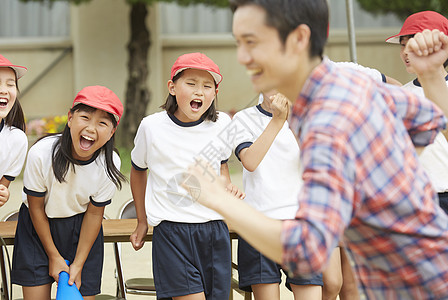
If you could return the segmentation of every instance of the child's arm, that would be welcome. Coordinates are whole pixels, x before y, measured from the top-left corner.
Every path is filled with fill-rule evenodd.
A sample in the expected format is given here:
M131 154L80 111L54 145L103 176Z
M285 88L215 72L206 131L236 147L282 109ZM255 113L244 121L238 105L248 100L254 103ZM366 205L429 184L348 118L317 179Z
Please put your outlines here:
M141 171L137 170L132 166L131 170L130 179L131 191L133 196L137 217L138 222L137 226L135 230L132 234L130 238L131 243L135 250L138 250L142 248L144 244L144 239L147 235L148 225L146 216L145 201L145 195L147 180L147 170Z
M8 201L10 194L8 187L9 187L10 181L8 180L4 177L3 176L0 180L0 207L2 206Z
M4 205L9 199L10 195L9 186L11 181L7 179L3 176L0 180L0 207Z
M224 164L221 164L220 174L226 178L226 190L232 194L233 195L240 199L244 199L245 197L245 193L238 188L238 187L234 185L231 181L228 165L227 163L222 163Z
M44 197L38 197L27 195L30 216L35 230L38 235L48 257L49 263L49 275L53 277L57 282L60 271L64 271L69 272L69 268L65 262L64 258L60 254L53 241L49 225L48 218L45 212Z
M448 115L448 88L445 79L446 72L443 66L448 57L448 37L438 30L433 30L431 31L426 29L422 32L416 34L413 38L409 40L406 46L405 51L408 55L409 60L418 77L418 79L424 90L425 96L436 104L441 108L445 115Z
M270 100L273 102L270 105L272 109L272 118L271 120L263 132L250 147L242 149L239 154L239 157L243 165L248 171L253 172L258 166L263 159L273 142L279 131L280 131L288 117L290 107L288 99L279 93L274 96L270 96Z
M84 264L99 233L102 224L104 213L104 206L98 207L89 202L89 204L84 216L82 223L81 228L76 255L73 262L70 266L70 276L69 283L71 286L74 282L78 288L78 290L81 285L81 275Z
M7 187L1 184L0 185L0 207L4 205L8 200L10 195L9 190Z

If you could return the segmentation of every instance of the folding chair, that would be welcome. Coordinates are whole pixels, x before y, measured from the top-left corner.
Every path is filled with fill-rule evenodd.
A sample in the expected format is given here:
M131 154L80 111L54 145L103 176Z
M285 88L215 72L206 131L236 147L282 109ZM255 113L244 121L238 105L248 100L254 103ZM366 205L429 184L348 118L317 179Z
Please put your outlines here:
M8 250L2 240L0 252L0 265L2 281L1 290L1 299L10 300L11 298L11 286L10 279L7 274L10 274L10 263ZM4 217L3 221L17 221L19 212L18 211L14 211L10 213L5 217Z
M121 261L121 243L114 243L114 248L117 270L118 289L117 293L121 293L122 297L123 295L126 300L126 294L145 295L151 296L155 296L156 294L155 286L153 278L146 277L142 278L132 278L125 281ZM134 203L132 198L123 205L119 213L118 218L121 219L132 219L136 218L136 212Z

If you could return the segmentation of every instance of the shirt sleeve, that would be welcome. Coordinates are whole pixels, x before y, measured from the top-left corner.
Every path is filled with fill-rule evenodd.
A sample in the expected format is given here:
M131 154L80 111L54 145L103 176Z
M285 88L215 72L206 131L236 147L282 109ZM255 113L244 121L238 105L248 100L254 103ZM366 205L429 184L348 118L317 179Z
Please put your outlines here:
M145 129L145 122L144 124L145 118L140 124L134 139L134 147L131 153L131 160L134 167L138 170L145 170L148 168L147 153L147 146L149 143L147 140L147 133Z
M220 148L222 149L221 154L221 163L226 163L231 155L232 154L232 150L231 146L227 143L226 136L226 132L231 123L231 119L229 115L223 112L219 112L219 119L220 125L222 129L219 135L221 135L217 138L219 139L221 144Z
M379 71L375 69L363 66L353 62L336 62L337 65L341 67L350 68L363 73L369 76L374 80L377 82L385 82L385 78L383 74Z
M104 177L103 184L99 187L99 191L90 200L93 205L98 206L98 207L105 206L111 203L111 199L112 199L116 191L116 186L112 181L107 175L105 171L104 173ZM119 156L114 150L113 155L113 160L115 167L119 170L121 165L121 161Z
M236 113L229 127L230 131L229 135L230 139L230 143L235 152L235 156L240 160L239 154L242 149L250 147L255 141L257 137L255 133L251 128L251 123L253 118L250 114L248 110L243 110L243 111Z
M39 142L29 150L23 178L24 190L25 193L32 196L42 197L46 195L47 189L45 182L45 177L43 172L44 168L44 159L42 155L41 156L42 151L39 147ZM48 151L52 151L49 148Z
M430 100L398 87L388 85L387 87L382 87L389 89L390 94L384 92L384 97L387 103L393 112L403 120L403 123L409 134L414 145L417 146L425 146L433 142L438 132L446 128L447 119L443 114L442 110L433 103Z
M300 205L294 220L283 221L282 239L283 249L283 266L292 273L298 275L311 275L321 272L349 222L353 210L354 186L355 176L354 159L350 156L346 139L329 128L325 130L308 132L304 137L301 149L301 161L303 168L303 186L298 200Z
M4 176L9 177L13 179L19 175L23 167L25 160L28 147L28 141L26 135L22 131L18 129L13 129L18 133L14 135L14 139L13 144L15 149L8 154L12 156L8 160L12 162L5 171Z

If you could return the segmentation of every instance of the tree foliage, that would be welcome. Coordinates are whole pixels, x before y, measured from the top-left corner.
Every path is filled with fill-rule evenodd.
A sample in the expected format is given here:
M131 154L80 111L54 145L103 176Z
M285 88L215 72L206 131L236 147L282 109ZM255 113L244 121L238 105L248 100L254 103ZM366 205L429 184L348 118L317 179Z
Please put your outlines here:
M151 4L157 2L174 2L180 5L187 6L193 4L202 4L211 6L222 7L227 7L229 4L228 0L123 0L132 5L135 4ZM28 2L32 1L50 4L54 2L59 2L63 1L75 4L87 3L93 0L19 0L23 2Z
M365 10L371 12L375 14L390 13L394 14L398 17L403 20L407 18L411 14L422 11L429 10L435 11L445 16L448 15L448 0L357 0L361 7Z

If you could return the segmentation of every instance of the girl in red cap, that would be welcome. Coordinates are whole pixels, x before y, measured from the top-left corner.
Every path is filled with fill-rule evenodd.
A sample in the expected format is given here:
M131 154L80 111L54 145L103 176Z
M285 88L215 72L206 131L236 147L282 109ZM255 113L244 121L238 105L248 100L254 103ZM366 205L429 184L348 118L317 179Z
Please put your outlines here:
M445 179L448 178L448 147L447 134L446 130L439 133L433 143L425 147L419 158L435 189L438 194L440 206L448 213L448 181ZM415 74L414 69L410 63L408 56L404 50L409 40L414 37L416 33L423 32L425 29L430 30L438 30L448 36L448 19L436 12L432 11L423 11L411 15L405 21L399 33L388 38L385 42L400 44L401 46L400 56L405 66L408 73ZM421 96L426 96L418 78L417 78L402 86L407 89ZM444 76L448 86L448 74L445 68L448 64L448 60L442 65L440 65L438 71Z
M117 96L107 88L100 86L90 86L81 90L74 99L72 107L68 113L68 121L62 133L47 136L39 140L29 150L23 178L25 198L20 209L13 254L13 266L11 276L12 283L22 286L24 299L41 300L50 300L52 282L57 281L60 271L67 271L70 275L69 284L76 284L84 298L93 300L96 294L100 293L104 246L101 226L105 206L109 204L117 188L121 188L121 182L126 179L120 172L120 158L114 150L114 135L124 108ZM70 267L65 263L64 258L70 262Z
M154 226L153 245L153 269L157 298L210 299L220 300L229 298L231 273L231 252L228 228L220 215L197 203L180 185L187 166L193 163L199 158L209 161L215 170L227 178L227 188L241 198L242 193L231 185L228 169L226 162L231 154L231 147L226 143L227 139L223 132L230 122L230 116L216 110L216 98L219 84L222 79L219 68L212 60L202 53L189 53L179 57L172 67L168 88L169 94L163 107L165 111L156 113L146 117L142 120L135 138L135 146L132 152L131 187L138 218L138 225L131 237L132 246L138 251L143 245L143 240L147 232L148 224Z
M21 171L26 157L26 153L28 146L27 138L25 134L25 121L22 109L17 97L19 91L18 86L18 79L22 77L27 71L25 67L14 65L7 59L0 54L0 146L0 206L3 206L9 198L9 192L8 188L10 184Z

